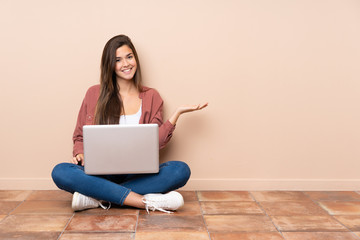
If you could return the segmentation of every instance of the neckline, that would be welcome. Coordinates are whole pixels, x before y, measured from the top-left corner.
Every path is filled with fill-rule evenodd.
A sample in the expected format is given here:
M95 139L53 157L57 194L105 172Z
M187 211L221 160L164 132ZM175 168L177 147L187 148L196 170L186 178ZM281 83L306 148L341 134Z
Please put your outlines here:
M121 115L121 117L123 117L126 116L124 117L130 116L134 116L140 114L142 109L142 104L141 102L139 110L134 114L126 115Z

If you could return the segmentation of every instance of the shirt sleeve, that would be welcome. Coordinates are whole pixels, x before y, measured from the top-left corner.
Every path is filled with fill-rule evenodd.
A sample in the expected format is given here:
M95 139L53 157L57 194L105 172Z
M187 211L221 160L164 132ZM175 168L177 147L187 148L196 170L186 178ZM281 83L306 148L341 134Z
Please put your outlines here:
M175 129L175 125L171 124L170 121L163 122L163 101L159 94L156 91L153 97L153 107L152 109L153 111L151 115L153 117L150 119L150 123L154 123L158 124L159 128L159 148L161 149L165 147L165 146L170 140Z
M92 125L93 123L93 119L94 115L95 107L94 107L97 101L96 95L96 88L90 88L87 92L84 98L78 114L77 122L74 130L73 137L73 156L77 156L76 155L81 153L82 154L84 153L83 144L83 126L86 125Z
M73 156L77 156L76 155L84 152L83 149L83 129L82 129L85 124L86 118L86 103L85 99L84 99L81 106L80 111L79 110L76 126L73 135L73 144L74 142L73 149Z

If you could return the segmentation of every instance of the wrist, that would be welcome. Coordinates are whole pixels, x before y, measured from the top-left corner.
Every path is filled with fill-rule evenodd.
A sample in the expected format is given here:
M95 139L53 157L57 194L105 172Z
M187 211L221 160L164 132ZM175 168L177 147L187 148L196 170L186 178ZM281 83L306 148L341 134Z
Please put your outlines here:
M180 112L178 108L172 115L169 119L169 121L172 125L176 125L176 123L181 113Z

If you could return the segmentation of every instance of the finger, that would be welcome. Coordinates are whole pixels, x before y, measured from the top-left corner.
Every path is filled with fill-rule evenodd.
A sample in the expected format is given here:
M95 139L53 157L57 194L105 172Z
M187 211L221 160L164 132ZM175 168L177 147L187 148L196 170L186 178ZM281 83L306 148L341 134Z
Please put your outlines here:
M208 106L208 103L206 103L202 105L201 104L200 109L202 109Z
M79 161L83 167L84 165L84 155L82 154L80 154L78 155Z
M80 165L84 166L84 161L83 157L80 157L79 164L80 162Z
M192 110L199 110L203 108L204 106L199 104L198 105L194 105L192 108Z
M77 160L74 156L71 160L71 163L76 164L79 162Z
M196 110L198 110L200 108L200 104L196 105L194 105L193 109Z

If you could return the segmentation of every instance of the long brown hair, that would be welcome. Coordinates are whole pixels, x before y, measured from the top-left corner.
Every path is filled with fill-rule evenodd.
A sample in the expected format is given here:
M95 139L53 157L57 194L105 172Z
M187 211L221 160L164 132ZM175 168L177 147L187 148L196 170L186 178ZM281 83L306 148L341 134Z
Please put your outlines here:
M100 69L101 67L100 84L101 88L99 97L98 99L95 113L94 124L98 125L109 124L119 124L120 114L124 110L123 103L119 94L119 87L116 78L115 68L116 62L116 50L120 47L126 45L131 49L135 57L137 64L137 69L133 79L135 85L140 92L142 88L141 83L141 73L140 62L136 50L129 37L123 35L119 35L110 39L106 44L103 51Z

